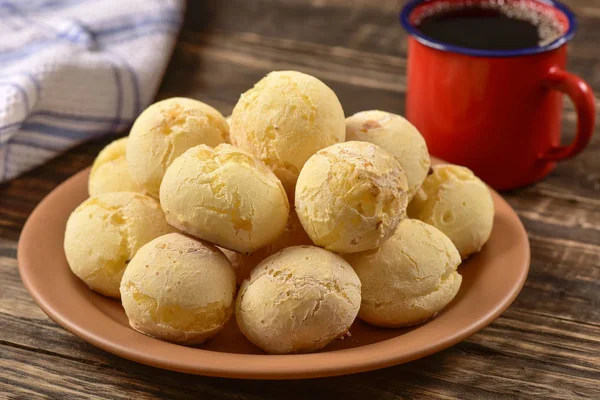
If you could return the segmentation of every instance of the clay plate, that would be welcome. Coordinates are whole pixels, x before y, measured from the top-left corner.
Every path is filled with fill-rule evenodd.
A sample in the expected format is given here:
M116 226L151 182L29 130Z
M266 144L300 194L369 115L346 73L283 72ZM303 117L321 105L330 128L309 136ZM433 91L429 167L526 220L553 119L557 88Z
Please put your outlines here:
M464 280L458 295L441 313L427 323L408 329L383 329L371 327L357 320L350 330L351 336L330 345L323 351L311 354L289 355L266 355L244 338L238 329L234 317L219 335L196 349L160 341L137 332L130 328L120 302L96 294L71 273L66 261L63 249L64 228L69 215L87 196L88 169L77 174L59 186L42 201L30 216L23 230L18 248L19 271L25 287L44 312L64 328L97 347L125 358L157 367L194 374L235 378L276 379L320 377L347 374L376 369L406 362L431 354L458 343L489 324L503 312L517 296L527 276L530 258L528 238L519 218L511 208L496 192L492 192L496 213L491 238L482 251L458 267Z

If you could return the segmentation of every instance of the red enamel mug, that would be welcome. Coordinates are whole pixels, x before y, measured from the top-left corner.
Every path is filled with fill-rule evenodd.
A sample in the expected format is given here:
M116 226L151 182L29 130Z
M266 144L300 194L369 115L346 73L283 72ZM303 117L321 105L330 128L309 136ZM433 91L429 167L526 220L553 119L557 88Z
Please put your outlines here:
M464 0L413 0L405 6L400 15L401 24L409 34L406 111L406 116L419 130L425 138L431 154L453 163L467 166L495 189L507 189L519 187L541 179L553 169L558 161L572 157L582 151L591 139L595 117L594 95L589 85L580 78L566 71L567 44L576 31L575 15L564 5L551 0L514 0L547 13L557 20L563 31L562 36L546 46L513 50L477 50L447 44L428 37L415 28L415 22L439 3L459 2L464 4ZM564 146L560 142L563 92L571 98L577 112L577 132L571 144ZM469 4L486 1L469 0Z

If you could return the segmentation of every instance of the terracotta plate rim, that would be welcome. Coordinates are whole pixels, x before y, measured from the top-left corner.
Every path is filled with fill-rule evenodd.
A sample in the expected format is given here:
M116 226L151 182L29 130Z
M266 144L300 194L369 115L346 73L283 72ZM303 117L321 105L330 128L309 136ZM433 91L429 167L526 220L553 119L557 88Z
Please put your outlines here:
M408 350L396 351L403 339L402 335L391 339L354 348L307 354L281 355L264 355L228 353L194 348L185 348L196 353L196 362L183 361L154 355L108 339L86 326L84 322L71 319L55 308L51 298L46 298L36 285L34 275L30 266L30 258L25 249L27 243L33 240L33 226L41 222L45 209L70 181L90 172L88 168L71 177L59 185L41 201L31 214L25 224L18 244L17 255L19 271L23 284L39 307L53 320L67 330L98 348L130 360L156 367L193 374L230 378L255 379L296 379L335 376L372 370L408 362L442 350L460 342L487 326L504 312L516 298L524 284L529 270L530 258L530 248L527 234L519 218L507 202L497 193L490 189L496 203L500 202L509 209L520 239L525 245L519 252L524 261L520 274L513 285L486 315L442 338L427 345Z

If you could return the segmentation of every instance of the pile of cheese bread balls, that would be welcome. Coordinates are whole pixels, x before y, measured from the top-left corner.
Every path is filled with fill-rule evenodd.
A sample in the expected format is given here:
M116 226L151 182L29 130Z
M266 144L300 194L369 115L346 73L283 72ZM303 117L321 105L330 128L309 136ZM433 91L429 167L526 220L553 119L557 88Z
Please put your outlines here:
M461 261L480 250L490 235L495 210L487 186L467 168L453 165L431 165L426 143L416 128L401 116L381 111L363 111L347 118L335 93L320 80L296 71L271 72L241 96L227 121L218 111L202 102L185 98L172 98L152 104L136 119L129 136L111 143L96 157L89 179L89 197L71 214L66 227L64 246L70 269L94 291L121 300L132 328L156 338L182 344L198 344L218 333L233 314L243 335L267 353L299 353L319 350L347 333L356 317L377 327L406 327L424 322L444 308L459 291L462 276L456 271Z

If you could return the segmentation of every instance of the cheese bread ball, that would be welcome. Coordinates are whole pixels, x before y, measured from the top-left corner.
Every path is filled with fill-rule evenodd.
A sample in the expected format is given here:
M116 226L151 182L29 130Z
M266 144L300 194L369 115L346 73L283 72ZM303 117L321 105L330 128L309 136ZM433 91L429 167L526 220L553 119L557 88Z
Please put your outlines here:
M284 232L278 237L276 241L247 255L235 252L225 249L222 250L231 263L235 270L237 284L241 285L244 279L248 278L253 268L269 256L285 248L300 245L312 245L313 243L304 230L295 212L291 210Z
M473 253L478 252L487 241L491 233L494 216L494 206L490 192L486 185L467 168L454 165L445 164L432 166L432 173L428 176L410 204L407 210L409 217L418 219L436 227L447 235L457 248L462 258L466 258Z
M408 187L406 177L401 167L394 157L377 146L370 143L353 141L337 144L320 151L310 158L302 170L296 186L295 206L300 220L305 230L314 243L329 250L344 253L352 253L376 248L392 234L405 213Z
M311 246L297 246L284 249L266 259L253 270L249 279L242 284L236 303L236 317L239 328L248 339L266 352L274 354L301 353L319 350L348 331L358 312L361 300L361 284L356 274L348 263L339 256L323 249Z
M236 252L248 253L254 251L275 241L285 229L289 211L288 199L281 183L269 168L258 159L246 152L228 144L222 144L214 148L202 145L191 148L173 162L166 172L160 191L160 201L168 221L172 226L192 235Z
M119 287L125 268L140 247L157 237L175 231L167 223L158 202L150 197L138 193L128 192L112 192L91 197L78 206L70 216L67 222L64 241L65 254L71 270L93 290L107 296L120 298Z
M215 109L197 100L176 97L157 102L148 107L136 120L132 127L127 145L126 157L132 177L154 197L158 197L160 185L167 168L176 158L189 148L201 144L212 146L228 142L228 127L223 116Z
M214 245L193 239L180 233L172 233L157 238L143 246L134 257L124 273L120 288L122 303L132 328L155 338L183 344L199 344L218 333L229 319L234 308L235 280L234 272L227 258Z
M362 302L359 314L359 318L375 326L388 327L399 327L415 325L432 317L446 306L454 297L458 291L463 278L456 270L461 261L458 251L448 237L437 229L418 220L405 219L398 226L393 236L378 249L344 256L356 272L362 284Z
M317 78L296 71L276 71L270 73L256 84L253 88L242 94L232 113L230 126L231 143L256 155L271 168L283 184L290 196L293 196L295 184L299 173L307 159L320 149L345 140L345 131L344 114L341 104L333 91Z
M104 193L117 192L138 192L143 193L143 189L130 175L125 155L126 150L127 138L122 138L112 142L103 149L98 155L93 163L88 182L88 193L92 196Z
M402 116L378 110L360 112L346 119L346 141L365 141L375 144L393 155L403 168L407 178L409 199L412 198L421 185L427 175L431 164L426 143L424 139L416 128Z

